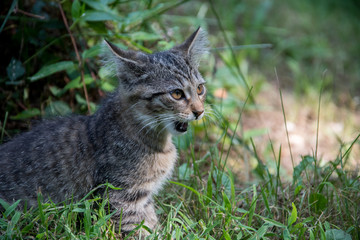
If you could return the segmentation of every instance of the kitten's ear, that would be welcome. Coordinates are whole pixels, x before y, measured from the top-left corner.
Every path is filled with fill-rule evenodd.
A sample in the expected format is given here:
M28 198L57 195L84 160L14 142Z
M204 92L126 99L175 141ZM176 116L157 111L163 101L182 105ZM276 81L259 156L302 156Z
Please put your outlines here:
M206 53L208 52L208 40L206 32L199 27L191 36L180 45L175 47L174 49L181 51L190 59L190 62L193 66L198 67L200 61L202 56Z
M118 47L105 39L105 42L113 54L121 60L125 62L132 63L138 65L143 65L146 61L147 59L144 53L128 50L123 50Z

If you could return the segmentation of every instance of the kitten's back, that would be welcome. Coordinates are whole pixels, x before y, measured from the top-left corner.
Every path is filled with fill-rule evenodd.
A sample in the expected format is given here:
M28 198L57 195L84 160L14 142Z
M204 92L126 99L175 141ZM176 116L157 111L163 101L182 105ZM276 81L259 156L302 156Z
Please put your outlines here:
M36 205L37 190L48 194L53 201L59 202L71 197L74 192L79 196L84 194L93 186L93 180L88 176L92 176L93 166L92 154L93 152L89 143L86 126L88 121L87 117L78 116L70 118L61 118L45 121L35 127L30 131L19 136L7 143L0 146L0 197L9 201L20 199L25 199L29 200L29 205Z

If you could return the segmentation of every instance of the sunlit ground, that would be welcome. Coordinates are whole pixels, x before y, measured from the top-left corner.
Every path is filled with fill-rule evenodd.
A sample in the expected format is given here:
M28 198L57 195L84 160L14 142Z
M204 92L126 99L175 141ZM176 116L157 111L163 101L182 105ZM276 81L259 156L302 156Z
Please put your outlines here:
M287 126L288 138L287 137L283 111L281 106L280 93L276 85L272 83L267 83L256 97L256 102L258 106L256 109L246 111L242 116L242 122L245 135L247 131L259 130L253 137L259 155L263 157L270 169L274 160L272 152L271 154L270 141L272 142L277 158L281 147L281 165L285 174L292 174L293 168L293 162L295 166L301 161L301 157L307 155L316 156L324 163L329 161L333 161L338 157L340 152L344 154L347 148L357 136L360 125L360 113L354 108L355 104L341 107L334 104L329 94L325 93L322 96L320 109L319 126L318 123L318 112L319 94L314 94L303 98L296 96L290 91L282 90L282 95ZM358 172L359 158L359 144L355 143L352 149L352 152L349 158L347 167ZM236 166L240 161L233 157L229 159L229 165ZM291 151L289 147L290 142Z

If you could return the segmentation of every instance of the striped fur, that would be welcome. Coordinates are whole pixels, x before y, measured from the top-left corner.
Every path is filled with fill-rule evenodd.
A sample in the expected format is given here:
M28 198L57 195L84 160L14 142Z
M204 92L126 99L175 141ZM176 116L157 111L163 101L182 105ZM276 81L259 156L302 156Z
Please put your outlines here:
M113 67L120 84L116 91L106 98L97 112L91 116L79 116L59 118L42 122L31 130L0 146L0 197L10 202L20 199L27 201L29 206L36 206L36 192L41 191L46 198L59 203L70 198L79 199L97 185L107 182L123 189L109 191L109 198L112 208L119 210L113 217L116 222L123 213L122 229L124 233L130 231L144 219L146 225L152 229L156 227L157 219L152 198L171 175L177 157L177 153L171 138L173 134L181 134L186 131L187 122L203 117L206 92L203 79L197 69L201 55L205 52L206 37L203 31L199 29L182 44L170 50L149 55L139 52L125 51L108 42L111 52L106 63ZM181 91L182 99L175 99L173 94L174 90Z

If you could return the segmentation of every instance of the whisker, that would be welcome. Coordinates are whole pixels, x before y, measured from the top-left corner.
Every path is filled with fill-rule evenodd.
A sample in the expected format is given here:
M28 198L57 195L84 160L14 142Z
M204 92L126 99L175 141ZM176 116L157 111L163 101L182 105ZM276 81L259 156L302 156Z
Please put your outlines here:
M154 116L152 120L152 121L149 122L142 127L139 132L143 130L144 128L149 127L145 133L143 134L146 135L152 130L158 128L162 123L173 120L177 119L175 117L170 115L171 116L165 115L160 115L158 116Z
M137 102L132 105L125 110L129 110L133 108L140 103L142 102L139 102L141 101Z
M161 134L160 133L170 125L173 123L171 122L170 122L167 124L158 132L157 137Z

